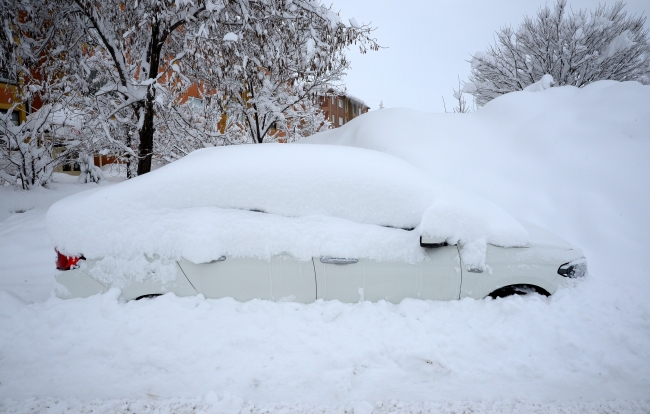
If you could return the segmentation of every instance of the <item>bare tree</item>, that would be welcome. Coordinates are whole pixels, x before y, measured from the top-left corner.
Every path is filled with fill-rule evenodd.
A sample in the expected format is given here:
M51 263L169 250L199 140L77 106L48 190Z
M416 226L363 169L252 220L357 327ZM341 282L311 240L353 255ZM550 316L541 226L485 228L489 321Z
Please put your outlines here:
M650 62L650 50L648 38L648 29L644 28L646 18L642 16L628 16L624 10L624 3L618 2L612 7L602 5L590 12L584 10L574 11L567 8L567 0L558 0L553 11L547 6L540 9L536 17L526 17L521 25L515 30L506 26L496 33L496 43L488 47L487 51L474 54L471 61L472 68L469 80L463 87L463 92L473 95L479 107L501 94L520 90L541 79L544 74L551 74L557 85L572 85L580 87L598 80L607 79L623 81L634 80L648 83L648 66Z
M453 97L457 102L456 106L452 108L453 113L468 113L473 110L468 106L462 90L460 78L458 80L459 85L458 90L453 89ZM447 112L446 104L443 96L443 104L446 114Z

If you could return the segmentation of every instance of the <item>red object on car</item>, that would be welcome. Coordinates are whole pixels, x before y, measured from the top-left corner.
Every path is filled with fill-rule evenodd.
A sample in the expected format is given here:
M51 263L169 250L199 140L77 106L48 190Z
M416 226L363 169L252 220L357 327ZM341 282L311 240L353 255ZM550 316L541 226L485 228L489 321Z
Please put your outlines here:
M55 249L57 255L56 266L58 270L69 270L78 267L79 260L85 260L85 257L81 256L79 257L71 256L67 256L61 253Z

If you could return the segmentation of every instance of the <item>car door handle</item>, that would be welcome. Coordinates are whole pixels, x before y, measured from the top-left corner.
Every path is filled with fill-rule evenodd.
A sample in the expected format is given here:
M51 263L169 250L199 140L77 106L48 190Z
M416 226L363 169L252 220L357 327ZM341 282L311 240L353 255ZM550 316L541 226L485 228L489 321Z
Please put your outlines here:
M224 256L222 256L217 259L213 260L207 263L210 263L208 264L219 262L225 261L226 259L226 257Z
M320 259L321 263L330 264L337 264L341 265L350 264L354 264L358 262L358 259L350 258L346 258L326 257L321 257Z

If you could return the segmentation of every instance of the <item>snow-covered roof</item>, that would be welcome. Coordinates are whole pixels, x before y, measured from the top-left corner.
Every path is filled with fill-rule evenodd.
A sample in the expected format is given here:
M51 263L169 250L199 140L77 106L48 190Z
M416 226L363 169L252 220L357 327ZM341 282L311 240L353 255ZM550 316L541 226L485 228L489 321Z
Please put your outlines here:
M347 93L345 93L345 97L358 103L364 106L368 107L368 105L361 99L351 94Z

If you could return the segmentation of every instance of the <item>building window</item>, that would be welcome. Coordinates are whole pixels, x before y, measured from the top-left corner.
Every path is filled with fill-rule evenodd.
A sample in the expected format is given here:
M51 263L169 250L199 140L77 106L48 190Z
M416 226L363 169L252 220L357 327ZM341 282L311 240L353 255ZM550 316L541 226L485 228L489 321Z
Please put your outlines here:
M191 97L189 97L188 100L191 105L192 110L195 111L201 111L203 108L203 100L199 98Z
M11 112L11 122L16 126L18 126L20 123L19 112L15 110ZM0 114L4 116L8 113L8 110L4 109L0 109Z
M72 162L74 163L70 163L64 164L62 166L62 171L70 172L75 171L81 171L80 166L81 165L77 162Z
M339 117L339 126L342 126L344 123L344 121L342 117Z
M78 162L78 154L74 153L69 155L62 166L62 171L66 172L81 171L80 165Z
M9 71L5 70L0 70L0 81L3 81L9 83L15 83L16 81L16 77L14 73L10 73Z
M334 124L335 124L335 116L333 115L331 115L331 123Z
M334 96L331 96L331 104L333 105L335 104L335 100Z
M342 99L338 99L338 104L339 108L343 108L343 101Z

